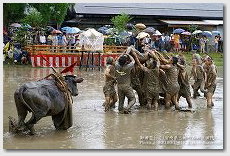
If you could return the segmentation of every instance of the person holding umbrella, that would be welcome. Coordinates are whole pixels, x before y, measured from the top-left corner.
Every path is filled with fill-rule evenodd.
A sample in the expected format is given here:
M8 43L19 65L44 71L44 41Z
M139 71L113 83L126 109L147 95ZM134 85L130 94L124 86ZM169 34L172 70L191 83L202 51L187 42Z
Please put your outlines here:
M179 34L175 34L173 35L174 43L175 52L179 52L180 46L180 35Z
M50 33L52 33L52 39L51 37L52 45L52 51L55 52L57 51L54 49L57 49L58 43L58 38L57 34L59 34L63 32L56 30L54 30Z
M205 41L204 36L203 34L199 40L200 47L200 51L201 53L205 53Z
M58 37L58 44L60 47L61 50L62 48L61 52L66 52L65 47L67 44L67 40L65 34L66 33L61 33L63 34L59 34Z
M218 52L218 47L219 37L217 36L216 35L214 40L215 46L215 52Z

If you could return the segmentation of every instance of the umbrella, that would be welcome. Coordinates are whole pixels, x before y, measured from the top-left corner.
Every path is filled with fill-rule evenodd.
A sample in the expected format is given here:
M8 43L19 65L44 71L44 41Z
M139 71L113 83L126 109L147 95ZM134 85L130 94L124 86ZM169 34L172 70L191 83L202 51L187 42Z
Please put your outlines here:
M29 28L33 28L28 24L23 24L22 27Z
M117 32L118 31L114 28L109 28L107 31L108 36L109 34L113 35L111 34L116 34Z
M128 30L132 30L134 26L133 24L129 23L126 25L126 27Z
M108 28L104 26L102 28L101 26L98 30L98 32L99 32L105 35L106 34L108 33Z
M60 34L63 33L59 30L54 30L50 33L56 34Z
M20 27L22 26L18 23L14 23L9 26L13 27Z
M61 29L62 31L66 31L72 28L70 27L62 27Z
M180 34L187 35L191 35L191 33L187 31L183 32Z
M203 32L200 30L196 30L191 34L195 34L193 35L198 34Z
M157 36L161 36L162 35L157 29L156 32L152 35Z
M185 32L185 30L180 28L176 29L172 32L178 34L179 34L183 32Z
M146 27L144 24L140 23L139 23L135 25L136 28L141 29L145 29Z
M81 30L80 29L76 27L72 27L72 29L74 29L78 34Z
M56 29L52 28L54 27L48 26L47 26L47 31L49 32L51 32Z
M215 35L220 35L220 32L218 31L212 31L212 34Z
M148 33L144 32L140 32L137 36L136 38L139 39L141 39L145 37L150 37L150 35Z
M75 27L72 28L67 30L66 33L71 33L69 34L78 33L80 32L80 29Z
M127 37L132 35L132 34L126 31L122 31L124 32L119 33L119 36Z
M204 31L203 30L202 35L209 37L212 37L212 33L209 31Z
M152 27L148 27L143 31L150 34L152 34L156 33L156 29Z

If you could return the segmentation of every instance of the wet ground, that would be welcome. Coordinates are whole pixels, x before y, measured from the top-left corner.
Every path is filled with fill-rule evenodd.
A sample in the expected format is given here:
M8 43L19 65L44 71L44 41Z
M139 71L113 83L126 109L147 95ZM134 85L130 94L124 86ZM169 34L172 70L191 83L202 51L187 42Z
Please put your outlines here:
M206 109L206 102L203 96L197 99L191 101L194 103L193 108L195 112L180 112L172 110L164 110L163 108L158 111L148 111L144 109L138 109L138 101L133 109L131 114L118 114L117 107L112 111L105 113L102 105L104 101L104 96L102 90L104 78L103 73L97 70L85 72L75 69L75 74L77 74L85 79L82 83L78 85L79 95L74 97L73 110L73 126L66 131L56 131L52 123L51 117L46 117L40 120L35 126L36 133L34 136L24 135L14 135L8 132L8 115L17 119L17 114L13 96L15 89L27 81L39 80L52 72L50 68L34 68L27 66L4 66L3 84L4 89L3 98L3 118L3 148L6 149L223 149L223 71L220 67L217 80L217 88L214 97L214 102L215 106L211 109ZM185 99L181 98L180 103L181 108L187 106Z

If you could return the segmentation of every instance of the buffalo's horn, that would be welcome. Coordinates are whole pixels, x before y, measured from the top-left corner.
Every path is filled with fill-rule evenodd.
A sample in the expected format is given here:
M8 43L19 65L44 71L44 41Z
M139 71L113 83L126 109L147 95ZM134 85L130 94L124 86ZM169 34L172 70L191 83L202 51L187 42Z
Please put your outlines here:
M81 83L84 79L80 77L81 78L75 78L75 82L77 83Z

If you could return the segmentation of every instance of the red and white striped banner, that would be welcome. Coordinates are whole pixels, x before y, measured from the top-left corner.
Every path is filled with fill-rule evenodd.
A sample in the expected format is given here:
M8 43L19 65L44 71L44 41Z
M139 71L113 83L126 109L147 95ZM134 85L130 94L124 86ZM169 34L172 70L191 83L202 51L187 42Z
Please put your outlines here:
M41 55L43 56L39 55L32 55L31 58L32 66L35 67L51 67L49 66L57 67L66 67L72 64L77 61L77 65L81 64L80 63L80 55ZM44 58L43 60L42 56L46 58L49 62L47 62Z
M75 62L77 61L77 66L81 65L80 64L81 58L81 54L71 54L73 55L65 54L61 55L32 55L31 58L32 66L35 67L51 67L49 66L58 67L65 67L69 66ZM107 57L110 57L117 58L119 54L103 54L100 56L101 58L100 63L98 57L100 55L95 53L94 56L94 65L98 65L99 63L102 65L100 66L105 66ZM84 54L83 57L86 58L88 57L88 54ZM83 64L86 64L87 59L84 59ZM45 57L49 62L48 62L44 59L41 57Z

